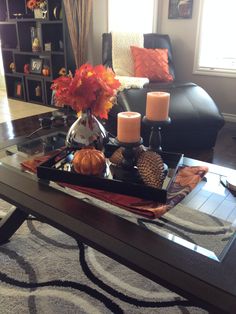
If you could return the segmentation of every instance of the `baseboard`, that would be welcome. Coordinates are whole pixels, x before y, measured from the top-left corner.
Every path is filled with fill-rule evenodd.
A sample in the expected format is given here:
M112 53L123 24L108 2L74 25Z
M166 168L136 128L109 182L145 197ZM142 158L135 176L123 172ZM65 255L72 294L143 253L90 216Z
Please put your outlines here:
M229 122L233 122L236 123L236 114L234 114L222 113L223 117L224 117L225 121Z

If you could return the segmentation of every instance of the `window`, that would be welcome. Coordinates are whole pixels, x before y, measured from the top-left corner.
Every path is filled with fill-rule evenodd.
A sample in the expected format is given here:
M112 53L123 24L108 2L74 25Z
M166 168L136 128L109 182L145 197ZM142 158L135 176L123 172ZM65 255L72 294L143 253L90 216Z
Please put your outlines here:
M230 76L236 76L236 42L235 37L236 21L235 17L236 7L236 0L201 0L199 22L199 26L196 49L194 69L194 73Z
M156 0L109 0L108 5L108 31L132 32L151 33L154 29L154 20L157 15L156 4Z

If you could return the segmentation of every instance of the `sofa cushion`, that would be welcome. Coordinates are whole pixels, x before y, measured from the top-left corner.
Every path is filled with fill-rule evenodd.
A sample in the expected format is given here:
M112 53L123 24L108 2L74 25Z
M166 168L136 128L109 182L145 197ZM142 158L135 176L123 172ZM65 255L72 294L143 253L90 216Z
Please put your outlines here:
M133 56L134 64L134 73L136 77L147 77L150 81L167 82L173 81L173 77L169 74L168 59L168 49L152 49L142 48L131 46L130 48Z

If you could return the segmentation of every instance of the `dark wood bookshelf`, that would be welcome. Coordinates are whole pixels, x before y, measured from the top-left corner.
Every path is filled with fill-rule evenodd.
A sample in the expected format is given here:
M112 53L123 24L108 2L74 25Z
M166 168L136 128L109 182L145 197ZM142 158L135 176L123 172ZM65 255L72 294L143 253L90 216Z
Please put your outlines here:
M59 76L59 72L61 68L65 68L67 73L75 69L71 48L67 25L64 13L63 0L48 0L46 9L43 17L38 18L33 11L27 8L27 0L0 0L0 33L3 62L7 92L9 98L17 99L47 105L51 105L51 84L53 80ZM37 49L33 49L32 29L33 29L39 42ZM32 71L33 64L42 64L37 71Z

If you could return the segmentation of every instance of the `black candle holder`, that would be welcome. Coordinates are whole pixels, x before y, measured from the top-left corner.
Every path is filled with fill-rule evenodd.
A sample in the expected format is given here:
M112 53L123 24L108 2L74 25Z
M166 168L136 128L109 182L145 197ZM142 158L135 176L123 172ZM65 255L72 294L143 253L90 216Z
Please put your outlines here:
M140 141L133 143L128 143L120 142L116 137L116 141L119 146L124 147L124 149L122 153L124 158L122 162L122 167L127 170L131 170L134 169L135 163L135 157L134 148L139 146L143 143L143 139L141 138L140 137Z
M146 118L148 117L144 116L143 119L143 123L152 129L151 130L149 140L149 149L155 152L160 153L162 152L162 145L161 147L162 142L161 131L162 127L170 124L171 122L171 120L168 116L168 119L163 121L153 121Z

